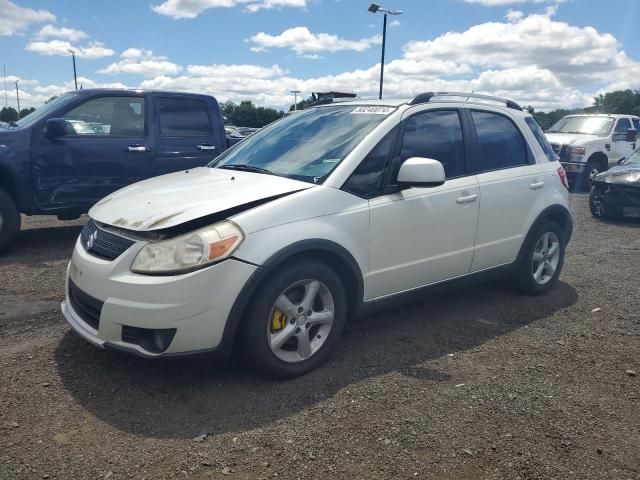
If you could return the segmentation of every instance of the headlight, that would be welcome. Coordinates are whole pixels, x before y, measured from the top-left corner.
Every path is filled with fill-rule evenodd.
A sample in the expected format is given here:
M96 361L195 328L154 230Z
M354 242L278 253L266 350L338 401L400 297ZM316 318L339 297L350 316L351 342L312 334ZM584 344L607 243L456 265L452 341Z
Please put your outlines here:
M587 150L583 147L572 147L571 150L571 159L578 159L582 158L585 154Z
M629 172L622 174L617 175L608 173L604 181L607 183L631 183L640 182L640 172L636 171L632 172Z
M243 240L244 236L240 228L230 221L223 221L191 233L167 240L150 243L139 252L132 265L131 270L136 273L147 274L157 274L180 273L204 266L224 259L231 255Z

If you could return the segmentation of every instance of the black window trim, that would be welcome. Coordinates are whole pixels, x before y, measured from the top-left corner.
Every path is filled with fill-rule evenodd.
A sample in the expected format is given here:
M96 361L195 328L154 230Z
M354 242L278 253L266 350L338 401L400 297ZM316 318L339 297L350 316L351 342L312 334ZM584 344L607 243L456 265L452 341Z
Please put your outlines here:
M214 136L213 131L213 127L208 102L203 98L197 98L190 96L177 96L157 95L155 98L155 104L157 120L157 131L160 138L193 138L209 136ZM163 134L161 125L160 116L161 114L159 104L161 99L197 101L203 103L205 107L205 112L207 117L208 127L208 133L205 135L201 134L193 135L171 135Z
M479 175L492 172L534 165L537 163L528 141L522 130L517 123L507 115L501 112L479 108L465 108L466 114L469 124L470 131L473 139L473 146L471 156L473 160L470 164L470 170L474 165L481 166L481 160L480 145L478 139L474 121L473 122L472 112L488 113L501 116L507 119L515 128L520 134L524 143L525 151L525 156L528 162L499 168L484 170L469 171L469 175Z
M62 138L81 138L85 139L90 138L107 139L111 138L115 139L120 138L148 138L149 113L148 104L148 100L146 95L136 95L115 93L117 94L102 94L89 97L72 105L67 109L58 117L50 117L44 120L44 127L46 130L46 123L49 118L62 118L73 110L89 102L103 98L124 98L143 99L144 115L143 121L144 127L144 134L139 136L125 135L97 134L67 134Z

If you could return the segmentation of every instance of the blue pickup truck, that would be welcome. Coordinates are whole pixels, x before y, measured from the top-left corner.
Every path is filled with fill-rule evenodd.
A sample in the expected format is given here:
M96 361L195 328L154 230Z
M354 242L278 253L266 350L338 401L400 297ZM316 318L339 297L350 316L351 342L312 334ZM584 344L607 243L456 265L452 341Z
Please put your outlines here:
M64 220L77 218L103 197L129 184L154 176L204 165L228 148L229 142L225 135L223 118L217 101L212 96L173 92L129 90L92 89L69 92L59 97L20 120L0 129L0 252L6 249L15 238L20 228L20 213L28 215L55 215Z

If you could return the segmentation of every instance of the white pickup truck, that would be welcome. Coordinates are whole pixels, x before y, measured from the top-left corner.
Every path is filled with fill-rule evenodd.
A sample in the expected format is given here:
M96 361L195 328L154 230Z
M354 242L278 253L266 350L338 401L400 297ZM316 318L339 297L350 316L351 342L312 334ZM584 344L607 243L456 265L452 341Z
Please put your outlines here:
M563 117L545 132L549 142L567 172L570 184L577 190L587 190L591 188L591 183L597 174L607 170L632 153L636 148L637 136L640 129L640 117L629 115L605 114L576 114Z

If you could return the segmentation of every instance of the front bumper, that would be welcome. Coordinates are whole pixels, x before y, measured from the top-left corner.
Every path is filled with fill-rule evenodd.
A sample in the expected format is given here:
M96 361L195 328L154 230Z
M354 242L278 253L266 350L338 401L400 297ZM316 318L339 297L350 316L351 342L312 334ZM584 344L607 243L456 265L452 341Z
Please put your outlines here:
M591 195L591 201L596 203L602 209L602 214L612 213L618 216L623 216L640 218L640 185L636 184L614 183L610 183L599 181L595 181Z
M561 162L561 164L564 168L567 174L573 175L580 174L585 171L586 165L584 162L570 162L564 161L566 162Z
M225 327L236 298L258 267L231 258L209 267L182 275L168 276L151 276L135 274L129 270L135 257L143 246L145 242L138 242L112 262L89 255L78 240L67 270L66 285L66 300L62 304L62 312L70 326L84 339L101 348L111 348L126 351L147 357L171 356L198 353L215 350L221 345ZM133 343L123 332L129 327L136 329L176 329L168 348L159 353L151 351L139 344ZM74 302L78 307L78 299L70 300L70 280L82 294L95 300L100 306L93 309L96 318L90 318L85 308L74 308Z

